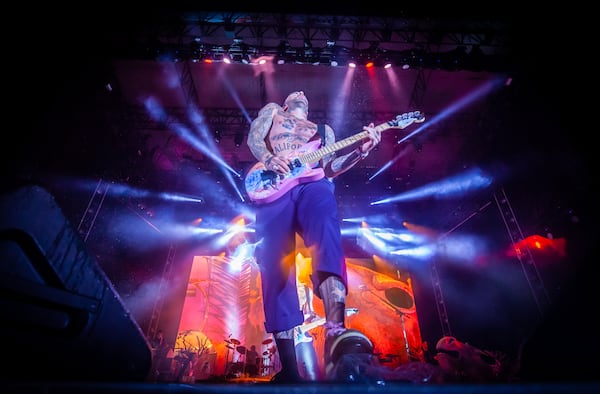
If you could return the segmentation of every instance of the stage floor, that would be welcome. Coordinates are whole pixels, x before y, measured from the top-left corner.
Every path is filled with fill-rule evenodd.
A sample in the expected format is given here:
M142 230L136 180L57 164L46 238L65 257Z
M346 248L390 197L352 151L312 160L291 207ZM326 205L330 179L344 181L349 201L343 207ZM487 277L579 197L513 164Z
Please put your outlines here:
M289 385L279 385L256 379L244 379L244 380L222 382L166 383L108 382L39 382L29 383L25 382L3 383L0 387L3 393L34 394L140 394L167 393L171 394L190 393L216 393L220 394L239 393L277 393L346 394L370 393L453 394L469 394L490 393L495 394L514 393L527 394L556 393L575 394L600 393L600 383L590 382L506 384L426 384L400 383L362 384L346 383L342 384L312 383Z

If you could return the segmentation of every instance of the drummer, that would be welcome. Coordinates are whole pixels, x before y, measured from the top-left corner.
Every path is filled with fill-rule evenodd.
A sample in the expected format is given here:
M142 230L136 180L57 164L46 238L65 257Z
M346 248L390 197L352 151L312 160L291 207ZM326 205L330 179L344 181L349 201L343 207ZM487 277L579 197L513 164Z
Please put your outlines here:
M246 371L250 376L254 376L258 375L258 367L260 363L260 358L257 350L255 345L251 345L251 347L246 350L246 356L245 361L246 367Z

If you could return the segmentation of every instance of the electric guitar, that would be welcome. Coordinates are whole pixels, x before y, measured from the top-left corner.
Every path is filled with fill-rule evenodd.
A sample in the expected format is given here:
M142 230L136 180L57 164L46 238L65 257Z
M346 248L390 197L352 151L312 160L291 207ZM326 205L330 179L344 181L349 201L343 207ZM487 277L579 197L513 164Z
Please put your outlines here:
M313 168L315 164L326 155L342 149L362 140L368 136L367 130L356 134L336 142L330 145L319 148L321 141L317 140L309 142L299 149L295 150L290 156L291 161L290 172L285 175L267 169L265 165L261 162L256 163L248 172L245 178L245 189L250 199L257 203L268 203L276 200L296 185L320 179L325 176L323 168ZM375 127L380 132L390 129L403 129L414 123L421 123L426 119L420 111L414 111L399 115L394 119L381 124Z
M294 327L294 344L296 345L302 342L309 342L313 340L312 336L307 332L312 329L324 324L326 321L326 317L321 317L314 320L309 323L304 323L301 325ZM345 308L345 316L351 316L358 313L358 308Z

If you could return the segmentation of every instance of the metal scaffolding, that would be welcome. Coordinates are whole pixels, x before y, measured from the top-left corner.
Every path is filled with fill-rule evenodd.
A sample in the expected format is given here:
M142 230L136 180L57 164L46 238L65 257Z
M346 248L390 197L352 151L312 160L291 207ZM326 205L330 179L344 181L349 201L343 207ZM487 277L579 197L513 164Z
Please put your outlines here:
M89 201L85 211L77 228L78 233L82 238L84 242L87 240L95 222L100 211L109 188L111 185L100 178L96 187Z
M534 260L530 250L526 245L522 245L516 254L526 278L540 315L543 317L551 304L551 301L539 271ZM511 240L513 247L525 238L515 216L513 209L503 188L494 194L494 198L499 210Z

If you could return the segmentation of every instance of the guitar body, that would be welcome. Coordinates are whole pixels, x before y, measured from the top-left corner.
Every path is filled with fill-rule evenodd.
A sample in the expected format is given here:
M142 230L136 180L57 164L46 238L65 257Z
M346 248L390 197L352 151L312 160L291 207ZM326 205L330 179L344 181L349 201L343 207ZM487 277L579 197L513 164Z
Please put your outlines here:
M312 335L308 332L313 329L326 323L326 317L320 317L308 322L306 322L301 325L294 327L294 341L295 345L304 342L309 342L313 341ZM358 313L358 308L345 308L345 315L348 317Z
M248 172L245 178L245 188L251 200L260 203L268 203L276 200L295 186L303 183L321 179L325 176L322 168L314 168L307 164L303 164L296 158L298 157L317 150L321 141L313 141L306 144L301 148L293 152L290 157L292 160L292 167L290 172L286 175L282 175L267 169L262 162L256 163Z
M295 345L304 342L312 342L313 338L308 331L319 326L325 324L326 320L323 316L309 323L305 323L301 325L294 328L294 341Z

